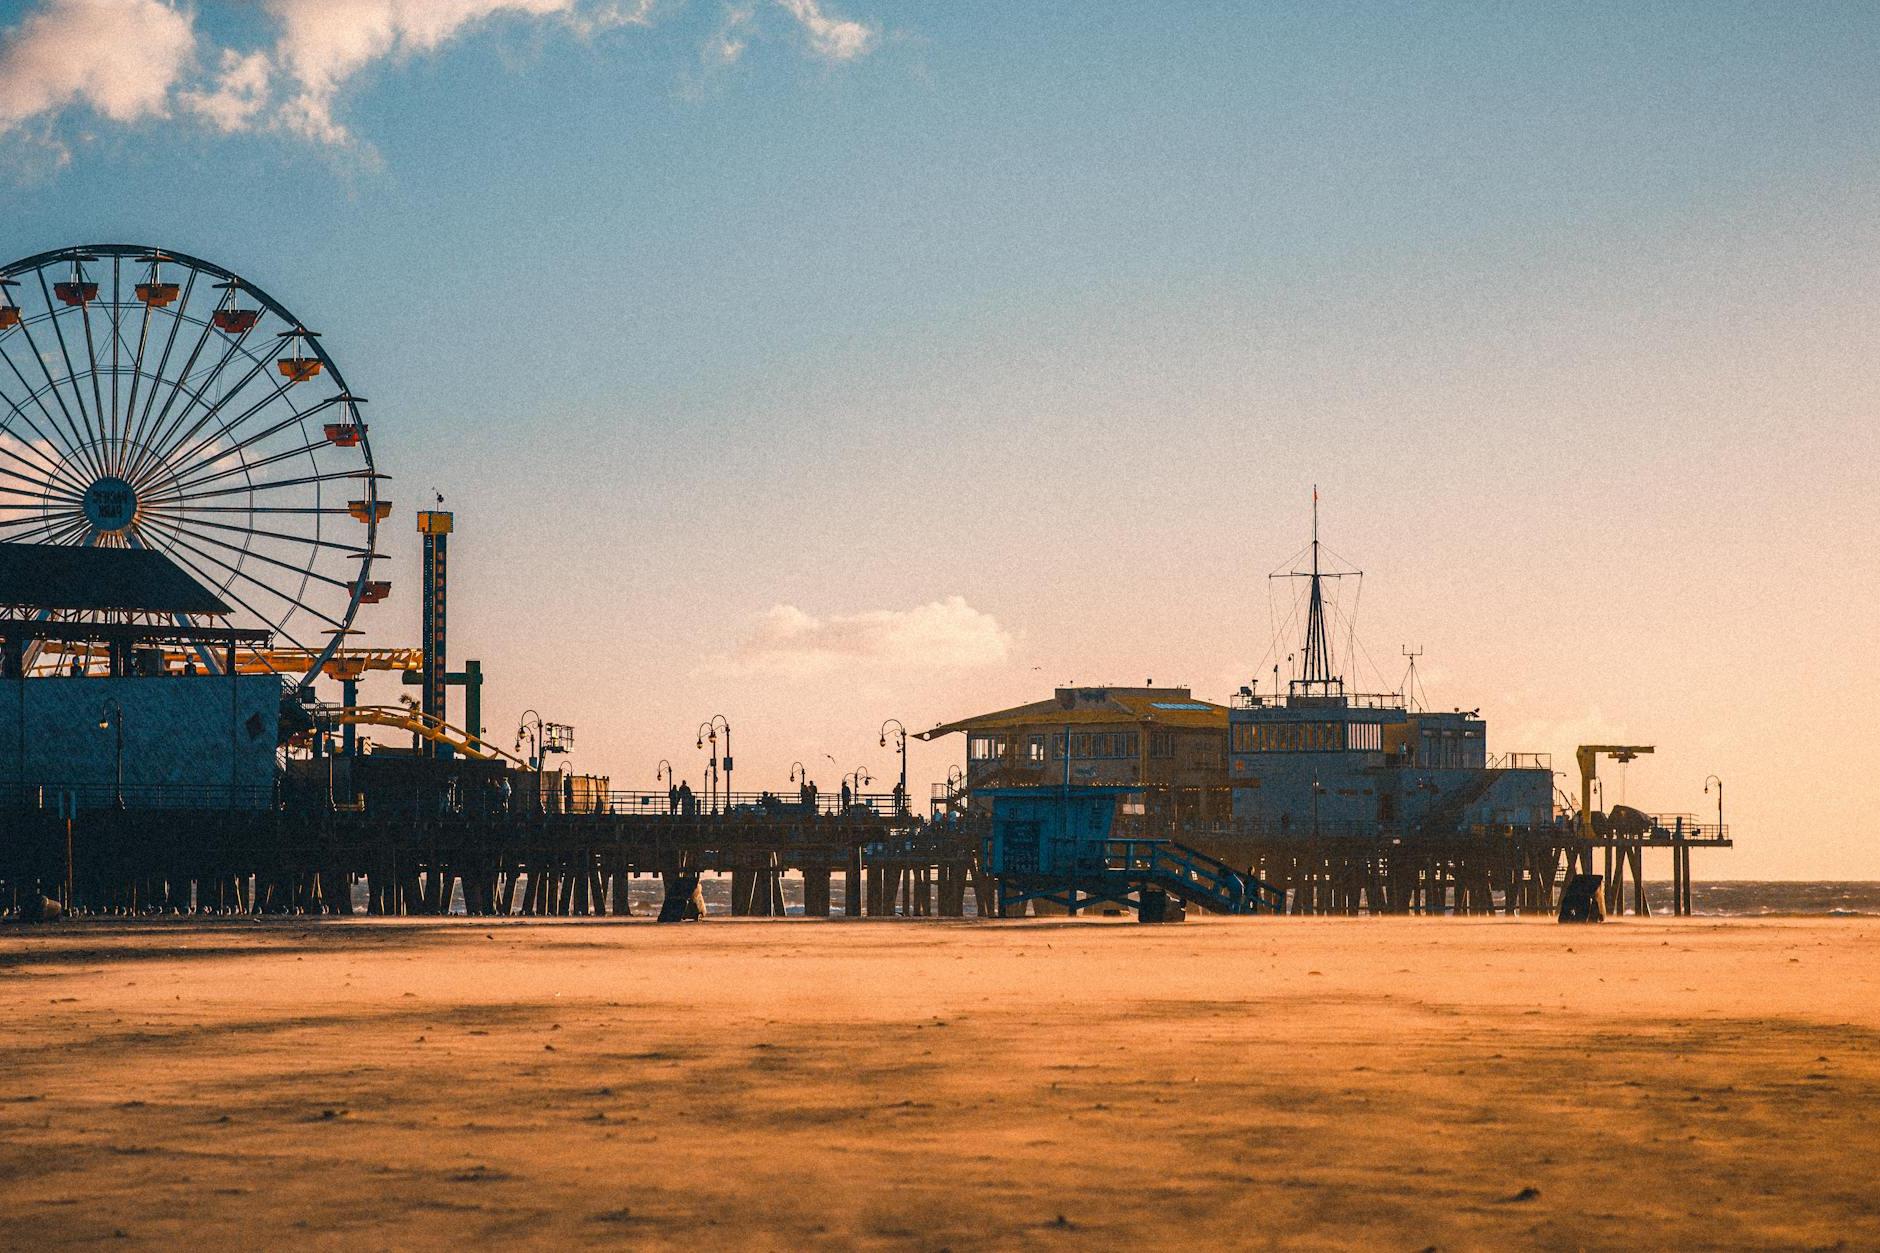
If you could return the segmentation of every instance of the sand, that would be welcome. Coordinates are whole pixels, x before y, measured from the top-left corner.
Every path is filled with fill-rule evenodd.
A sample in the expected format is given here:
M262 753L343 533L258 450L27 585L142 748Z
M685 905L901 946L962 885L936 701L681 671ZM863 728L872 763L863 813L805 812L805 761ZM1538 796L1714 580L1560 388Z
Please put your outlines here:
M386 921L78 922L0 932L0 1246L39 1249L98 1241L439 1247L467 1242L658 1246L1129 1247L1193 1243L1319 1247L1880 1246L1880 920L1630 921L1577 929L1534 920L1205 919L1157 929L1124 921L906 922Z

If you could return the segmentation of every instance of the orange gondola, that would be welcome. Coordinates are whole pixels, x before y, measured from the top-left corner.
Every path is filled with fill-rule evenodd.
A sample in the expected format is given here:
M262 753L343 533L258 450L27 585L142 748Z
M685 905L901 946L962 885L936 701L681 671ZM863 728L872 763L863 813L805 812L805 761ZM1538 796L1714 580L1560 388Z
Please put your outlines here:
M297 356L278 359L277 364L280 374L292 384L308 381L319 375L323 367L320 358Z
M9 329L20 324L22 320L22 312L18 306L12 304L0 305L0 330Z
M57 299L70 306L81 307L96 299L98 294L99 286L97 282L73 280L54 283L54 292Z
M152 281L136 285L135 290L138 299L151 308L163 308L174 302L180 296L180 287L176 283Z
M371 503L361 500L355 500L348 503L348 512L357 521L363 523L371 521L384 521L390 514L393 507L390 502L382 501Z
M367 428L366 424L354 422L328 423L324 427L325 438L336 447L356 447Z
M261 310L228 306L216 310L212 316L212 323L217 329L229 334L244 334L255 326Z
M374 604L382 601L389 595L391 584L386 581L366 581L363 586L359 599L362 604Z

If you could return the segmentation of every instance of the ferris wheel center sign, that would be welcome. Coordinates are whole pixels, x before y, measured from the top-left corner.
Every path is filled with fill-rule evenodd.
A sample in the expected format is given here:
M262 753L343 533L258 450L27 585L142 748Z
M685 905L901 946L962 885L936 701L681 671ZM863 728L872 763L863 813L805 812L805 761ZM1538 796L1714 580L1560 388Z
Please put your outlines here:
M138 502L135 490L124 479L106 475L94 481L84 494L83 508L88 520L100 531L119 532L128 528L136 517Z

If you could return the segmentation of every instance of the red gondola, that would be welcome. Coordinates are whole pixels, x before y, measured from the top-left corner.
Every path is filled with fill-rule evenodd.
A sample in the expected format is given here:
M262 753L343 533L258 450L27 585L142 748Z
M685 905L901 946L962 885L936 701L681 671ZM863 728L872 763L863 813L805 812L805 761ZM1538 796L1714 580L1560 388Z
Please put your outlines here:
M279 359L276 364L280 374L291 383L298 383L308 381L319 375L322 369L322 362L317 358L296 356Z
M83 306L96 299L99 288L98 283L93 281L74 281L59 281L53 284L55 296L62 302L70 306L78 307Z
M364 584L359 599L362 604L373 604L382 602L389 594L391 584L386 581L368 581Z
M16 305L9 304L0 306L0 330L9 329L20 324L22 319L22 312Z
M344 422L325 424L324 429L325 438L336 447L356 447L367 428L364 423Z
M212 316L212 323L218 329L229 334L242 334L253 328L261 314L259 309L238 308L230 306L216 310Z

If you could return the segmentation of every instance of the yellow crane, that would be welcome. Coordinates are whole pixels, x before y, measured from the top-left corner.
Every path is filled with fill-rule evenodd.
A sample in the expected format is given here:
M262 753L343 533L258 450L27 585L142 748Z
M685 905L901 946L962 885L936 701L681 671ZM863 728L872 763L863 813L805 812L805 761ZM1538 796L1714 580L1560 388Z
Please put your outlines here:
M1581 778L1579 827L1582 837L1591 841L1595 835L1592 819L1591 799L1593 782L1597 775L1597 761L1603 755L1621 763L1629 762L1642 755L1655 753L1654 746L1620 745L1581 745L1575 750Z

